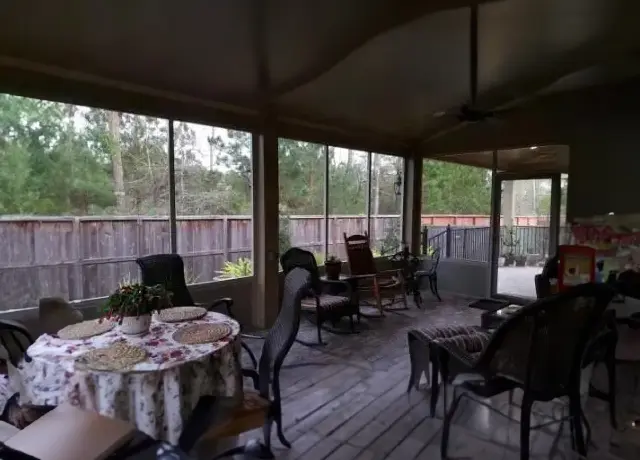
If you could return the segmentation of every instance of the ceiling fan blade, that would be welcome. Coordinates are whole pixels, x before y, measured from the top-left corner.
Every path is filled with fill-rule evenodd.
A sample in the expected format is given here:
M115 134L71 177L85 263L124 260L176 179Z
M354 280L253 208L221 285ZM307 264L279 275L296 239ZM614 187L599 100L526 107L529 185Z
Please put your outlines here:
M470 103L471 107L475 107L476 105L478 80L478 4L473 3L470 7L469 47L470 61L469 65L470 77Z

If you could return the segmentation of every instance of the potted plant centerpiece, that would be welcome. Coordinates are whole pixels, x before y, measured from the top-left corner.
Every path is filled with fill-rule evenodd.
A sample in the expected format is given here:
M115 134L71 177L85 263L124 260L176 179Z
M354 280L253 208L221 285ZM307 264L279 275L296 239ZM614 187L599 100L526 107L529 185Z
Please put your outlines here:
M151 322L151 315L155 311L171 307L171 293L166 290L163 285L147 286L136 284L121 285L108 299L104 310L106 319L119 322L120 330L125 334L136 335L148 332Z
M328 280L339 280L342 266L342 261L334 255L330 255L325 261L325 272Z

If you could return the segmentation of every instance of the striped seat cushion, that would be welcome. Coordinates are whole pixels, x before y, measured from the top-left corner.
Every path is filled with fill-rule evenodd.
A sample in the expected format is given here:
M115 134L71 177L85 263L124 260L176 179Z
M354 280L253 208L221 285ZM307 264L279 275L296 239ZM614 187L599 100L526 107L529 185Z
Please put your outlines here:
M437 339L472 334L482 331L479 326L462 326L458 325L456 326L429 326L410 330L409 333L423 341L429 343Z
M329 295L319 295L319 305L321 309L325 309L330 310L336 308L342 307L349 304L350 300L348 297ZM306 310L316 310L316 299L313 297L309 297L302 300L302 308Z
M450 354L469 367L473 366L490 340L491 334L486 332L482 332L478 331L470 334L460 335L449 337L436 339L432 342L445 349Z

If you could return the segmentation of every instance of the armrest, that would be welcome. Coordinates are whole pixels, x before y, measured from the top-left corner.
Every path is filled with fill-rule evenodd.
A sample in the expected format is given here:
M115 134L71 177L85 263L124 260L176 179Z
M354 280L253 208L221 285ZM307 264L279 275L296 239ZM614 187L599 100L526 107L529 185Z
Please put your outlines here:
M225 312L229 317L234 318L232 311L233 301L231 298L221 298L212 302L207 308L207 310L212 311L222 306Z
M403 279L404 277L401 269L390 269L388 270L383 270L376 273L375 277L378 278L398 278Z
M348 297L351 298L353 293L353 289L351 284L349 282L342 280L335 280L321 279L321 283L324 285L329 286L337 286L342 287L344 291L346 291Z
M256 370L243 368L242 373L243 377L251 378L254 386L255 390L259 390L259 375Z

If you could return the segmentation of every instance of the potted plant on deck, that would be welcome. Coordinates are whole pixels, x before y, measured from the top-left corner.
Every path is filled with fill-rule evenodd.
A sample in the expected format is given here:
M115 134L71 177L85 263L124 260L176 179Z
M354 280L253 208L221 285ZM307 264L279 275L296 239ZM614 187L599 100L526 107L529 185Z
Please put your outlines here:
M171 293L166 290L163 285L147 286L137 284L122 285L109 297L105 306L105 319L119 322L121 333L133 335L142 334L149 331L152 312L171 307Z
M325 272L328 280L339 280L341 272L342 262L340 259L335 256L331 255L325 260Z
M504 252L502 256L505 259L504 266L512 266L516 261L516 256L515 251L518 245L519 245L519 241L516 237L516 233L515 229L511 228L507 228L505 232L504 238L502 240L502 245L504 249Z

